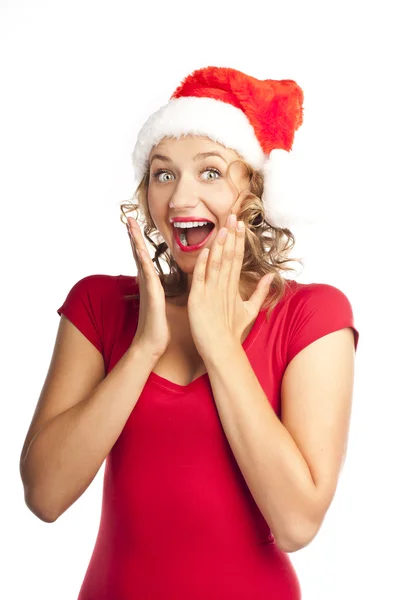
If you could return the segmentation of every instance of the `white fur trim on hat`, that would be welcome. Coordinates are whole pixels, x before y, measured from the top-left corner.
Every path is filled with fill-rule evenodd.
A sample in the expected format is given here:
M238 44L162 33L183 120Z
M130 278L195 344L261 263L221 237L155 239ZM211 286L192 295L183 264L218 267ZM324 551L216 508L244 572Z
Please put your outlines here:
M252 126L243 111L228 103L211 98L203 97L182 97L172 99L147 119L140 131L132 156L133 165L137 181L141 180L148 166L148 158L152 149L156 145L166 136L178 138L186 134L204 135L228 148L233 149L245 159L255 169L262 169L265 156Z
M293 158L286 150L274 149L268 155L264 154L253 127L242 110L226 102L206 97L180 97L172 99L149 117L140 130L132 156L135 178L140 182L148 167L148 161L152 148L165 137L173 137L177 139L187 134L203 135L237 152L255 169L261 171L264 176L264 189L262 197L267 219L271 226L290 229L296 225L318 224L318 217L311 203L305 205L304 196L304 168L300 169L293 162Z

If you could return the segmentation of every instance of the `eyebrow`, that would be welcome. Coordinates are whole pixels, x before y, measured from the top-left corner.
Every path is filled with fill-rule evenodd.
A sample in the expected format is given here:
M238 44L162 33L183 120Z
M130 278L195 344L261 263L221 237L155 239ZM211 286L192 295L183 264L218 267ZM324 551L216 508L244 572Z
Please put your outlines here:
M217 156L219 157L227 163L227 160L219 153L215 151L211 152L207 152L199 153L193 157L194 162L195 161L210 157L211 156ZM161 154L154 154L151 159L150 164L150 166L154 159L158 159L167 162L172 163L173 161L168 157Z

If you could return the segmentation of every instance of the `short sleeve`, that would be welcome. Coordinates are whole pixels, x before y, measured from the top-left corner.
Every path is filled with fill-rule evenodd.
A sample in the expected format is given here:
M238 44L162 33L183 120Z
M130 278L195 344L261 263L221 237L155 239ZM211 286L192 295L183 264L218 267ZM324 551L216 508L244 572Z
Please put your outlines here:
M69 292L63 304L57 311L58 315L64 314L99 351L103 354L104 348L103 340L104 290L104 283L108 276L100 275L89 275L75 283Z
M354 343L356 352L359 338L359 333L354 324L354 316L351 304L348 298L340 289L328 284L315 283L306 285L292 297L289 316L290 324L288 335L287 362L289 363L302 349L316 340L330 333L344 328L351 327L354 333Z

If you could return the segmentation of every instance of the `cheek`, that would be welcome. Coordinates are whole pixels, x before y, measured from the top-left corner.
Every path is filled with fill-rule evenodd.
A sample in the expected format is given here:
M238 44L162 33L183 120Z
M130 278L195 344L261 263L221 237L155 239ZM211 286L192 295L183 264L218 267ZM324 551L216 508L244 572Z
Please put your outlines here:
M231 210L231 206L228 202L224 207L219 206L214 210L214 214L217 225L220 228L226 226L226 222L230 214Z
M228 215L237 198L237 194L234 193L221 184L221 186L218 190L215 186L210 186L211 189L207 193L203 193L202 198L211 212L217 217L222 219L224 215Z
M156 196L149 191L147 197L147 204L149 212L153 219L158 221L163 213L163 204L162 199Z
M148 210L156 228L162 235L167 234L168 230L169 230L168 225L169 222L168 205L159 198L152 198L149 193L147 199Z

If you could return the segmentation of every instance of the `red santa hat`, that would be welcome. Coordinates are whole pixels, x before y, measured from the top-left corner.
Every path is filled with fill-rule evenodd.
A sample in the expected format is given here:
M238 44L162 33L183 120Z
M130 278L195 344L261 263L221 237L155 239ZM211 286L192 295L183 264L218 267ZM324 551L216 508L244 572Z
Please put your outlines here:
M132 156L135 175L140 182L148 167L148 161L151 150L166 136L178 139L186 134L195 134L205 136L237 152L255 169L264 175L264 189L262 197L268 222L275 227L290 228L296 225L314 222L314 216L311 210L299 202L300 191L297 185L299 180L287 159L293 144L295 132L303 122L303 90L292 80L260 80L231 68L209 66L195 71L186 77L173 93L168 103L151 115L140 130Z

